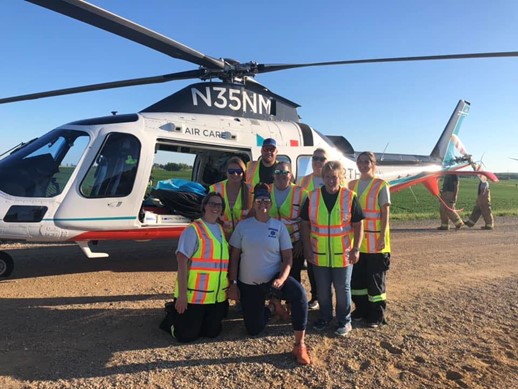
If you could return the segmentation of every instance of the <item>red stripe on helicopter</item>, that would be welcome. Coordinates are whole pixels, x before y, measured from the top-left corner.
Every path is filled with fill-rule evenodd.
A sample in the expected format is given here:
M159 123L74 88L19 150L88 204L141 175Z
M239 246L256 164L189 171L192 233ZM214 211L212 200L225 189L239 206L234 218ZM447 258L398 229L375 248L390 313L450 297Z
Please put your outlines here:
M118 230L96 231L89 231L69 239L71 241L104 240L147 240L164 239L179 238L186 226L178 226L176 227L142 228L131 230Z

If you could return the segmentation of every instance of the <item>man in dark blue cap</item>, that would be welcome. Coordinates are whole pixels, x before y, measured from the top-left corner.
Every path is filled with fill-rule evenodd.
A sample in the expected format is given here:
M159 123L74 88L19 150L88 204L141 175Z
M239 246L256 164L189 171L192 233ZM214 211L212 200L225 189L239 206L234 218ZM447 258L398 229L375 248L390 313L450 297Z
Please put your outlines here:
M276 158L278 153L276 140L272 138L266 138L263 142L261 150L261 156L258 161L251 161L247 164L246 177L246 182L253 188L257 183L262 182L270 185L273 183L274 175L274 167L277 162Z

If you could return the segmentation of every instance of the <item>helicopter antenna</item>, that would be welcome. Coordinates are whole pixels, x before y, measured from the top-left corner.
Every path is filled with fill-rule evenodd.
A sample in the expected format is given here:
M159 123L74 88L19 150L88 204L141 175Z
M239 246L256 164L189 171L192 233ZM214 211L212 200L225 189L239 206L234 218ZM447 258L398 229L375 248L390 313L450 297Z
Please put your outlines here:
M380 161L383 161L384 159L384 155L389 145L389 143L388 141L385 147L382 152L380 159Z

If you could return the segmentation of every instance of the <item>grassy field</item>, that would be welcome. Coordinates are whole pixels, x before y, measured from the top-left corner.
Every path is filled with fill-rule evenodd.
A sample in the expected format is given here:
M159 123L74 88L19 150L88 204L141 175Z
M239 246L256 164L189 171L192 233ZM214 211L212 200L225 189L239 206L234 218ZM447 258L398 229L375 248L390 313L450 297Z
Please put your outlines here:
M422 219L439 219L439 201L433 196L422 185L418 185L392 195L392 202L391 213L393 219L401 220ZM490 183L492 206L494 216L518 216L518 179L512 179L510 180L502 180L496 183ZM464 209L460 213L463 218L469 216L474 205L477 195L477 190L479 182L477 178L460 178L460 189L457 204L457 209Z

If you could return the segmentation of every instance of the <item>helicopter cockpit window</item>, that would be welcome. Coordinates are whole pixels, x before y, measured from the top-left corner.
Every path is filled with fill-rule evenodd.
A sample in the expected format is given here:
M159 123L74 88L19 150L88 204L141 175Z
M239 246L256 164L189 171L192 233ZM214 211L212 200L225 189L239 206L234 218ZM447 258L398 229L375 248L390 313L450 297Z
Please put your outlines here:
M135 136L129 134L119 133L111 133L107 137L100 151L96 157L80 187L81 193L86 197L92 198L115 197L123 197L130 194L134 185L140 156L141 144Z
M89 136L85 132L73 130L55 130L28 144L15 149L11 154L0 160L0 190L12 196L29 197L53 197L61 194L73 173L89 141Z

